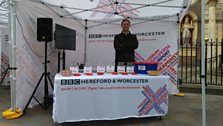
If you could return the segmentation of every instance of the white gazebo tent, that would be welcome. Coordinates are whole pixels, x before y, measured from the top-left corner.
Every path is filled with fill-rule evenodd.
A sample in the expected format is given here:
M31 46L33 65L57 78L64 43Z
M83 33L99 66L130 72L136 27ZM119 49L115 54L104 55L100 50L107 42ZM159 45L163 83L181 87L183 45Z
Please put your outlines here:
M32 1L13 1L11 5L19 5L14 7L10 10L11 14L17 12L22 5L32 4L32 2L39 4L41 4L53 12L59 17L63 19L72 19L79 23L79 24L85 28L84 33L86 33L88 28L103 25L110 24L119 25L120 21L124 18L132 19L132 25L150 21L158 20L170 22L174 21L176 22L180 22L187 9L189 6L190 0L152 0L148 1L128 0L88 0L76 1L62 0L64 1L58 0L48 0L42 1L34 0ZM15 19L15 15L11 15L12 17L12 21L9 21L12 27L11 38L12 43L15 43L15 27L16 22ZM14 83L12 83L12 87L15 87L16 83L15 79L16 77L14 72L13 77L14 79ZM84 48L84 59L81 60L86 61L86 48ZM15 90L13 90L12 96L12 100L15 100ZM15 111L16 102L12 102L12 107ZM85 41L85 47L86 45L86 35L84 39ZM11 58L14 59L14 63L16 58ZM16 10L12 9L16 7ZM13 48L15 48L15 44L14 44ZM12 51L14 54L16 53ZM44 16L44 14L41 15ZM13 65L16 66L16 64Z

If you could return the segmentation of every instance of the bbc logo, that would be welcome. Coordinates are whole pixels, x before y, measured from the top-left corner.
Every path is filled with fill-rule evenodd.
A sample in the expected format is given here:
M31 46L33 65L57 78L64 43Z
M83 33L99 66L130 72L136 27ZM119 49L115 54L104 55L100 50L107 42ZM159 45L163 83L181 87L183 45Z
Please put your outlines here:
M62 79L61 81L61 85L80 85L80 79Z

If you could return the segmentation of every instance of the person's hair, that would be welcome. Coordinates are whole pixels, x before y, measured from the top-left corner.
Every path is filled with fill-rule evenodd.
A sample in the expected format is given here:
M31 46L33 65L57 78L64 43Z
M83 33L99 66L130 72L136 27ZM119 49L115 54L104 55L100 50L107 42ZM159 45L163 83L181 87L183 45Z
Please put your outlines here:
M130 21L127 19L123 19L121 23L122 26L123 22L127 21L130 25Z

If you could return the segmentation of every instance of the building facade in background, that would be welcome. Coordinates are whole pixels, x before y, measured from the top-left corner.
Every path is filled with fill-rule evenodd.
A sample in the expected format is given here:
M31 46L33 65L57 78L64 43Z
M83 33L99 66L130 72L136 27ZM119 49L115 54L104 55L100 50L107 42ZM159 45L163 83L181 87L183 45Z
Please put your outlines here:
M210 40L214 41L215 42L221 42L223 37L223 0L206 0L205 20L205 40L209 41ZM191 6L188 11L186 15L184 17L181 24L181 42L182 42L183 36L183 31L185 27L185 25L189 25L186 27L188 27L191 33L190 45L192 45L196 44L201 41L201 4L202 0L192 0ZM186 24L186 22L187 21L190 23ZM182 46L183 43L181 43Z

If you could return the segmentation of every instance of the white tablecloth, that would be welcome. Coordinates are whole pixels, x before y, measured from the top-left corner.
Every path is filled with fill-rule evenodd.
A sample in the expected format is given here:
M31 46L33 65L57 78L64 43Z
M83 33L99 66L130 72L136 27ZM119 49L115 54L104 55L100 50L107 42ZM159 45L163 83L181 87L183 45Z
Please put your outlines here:
M109 74L88 76L86 75L67 77L63 77L59 74L56 74L54 81L54 94L53 113L52 117L54 121L59 123L66 122L86 121L93 120L111 120L132 117L140 117L161 116L166 115L168 110L168 92L169 76L159 76L137 75L113 75Z

